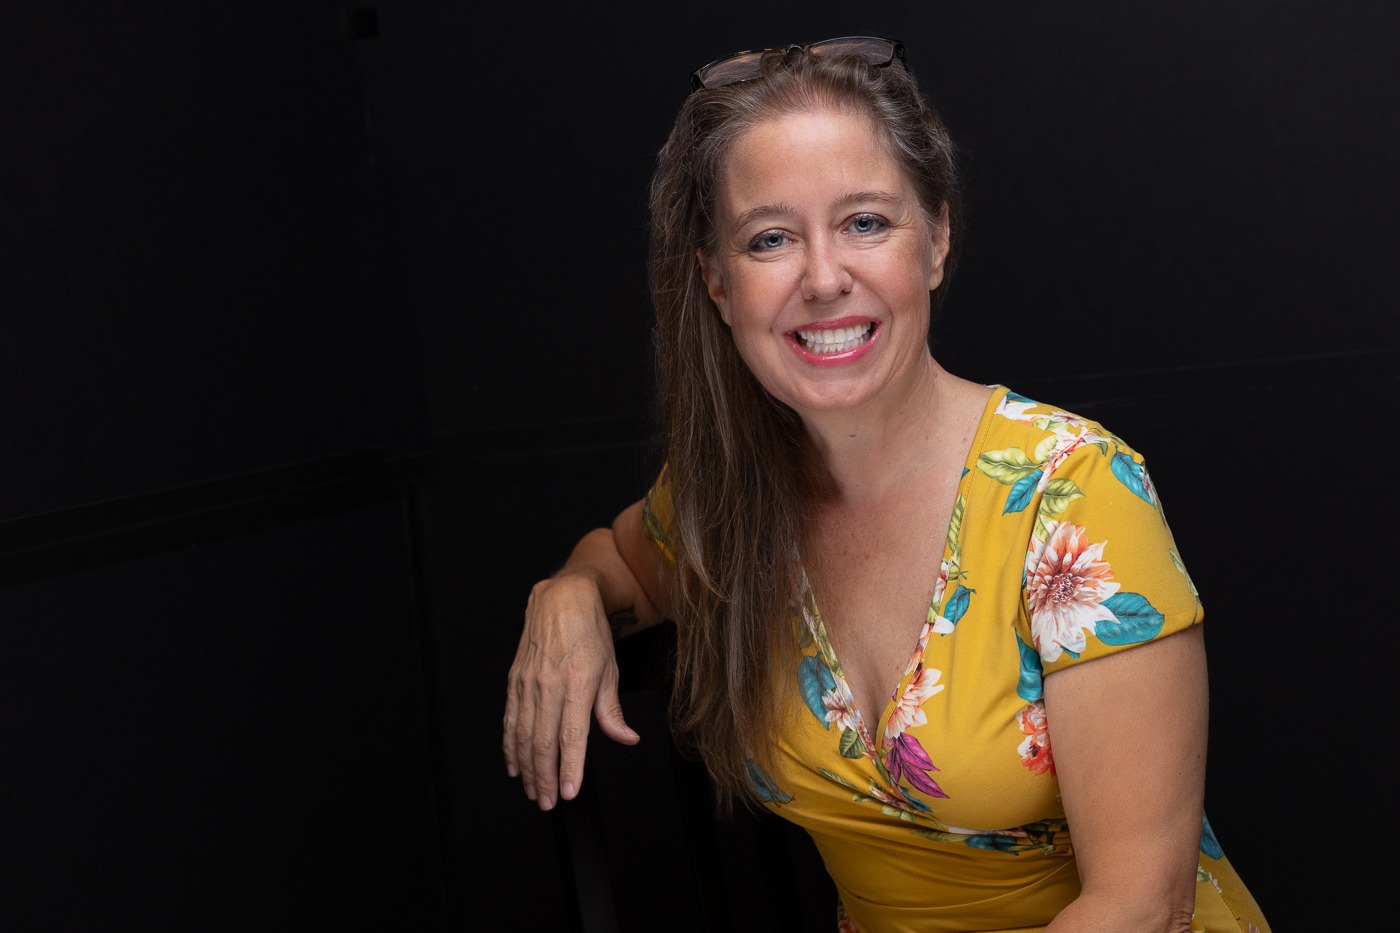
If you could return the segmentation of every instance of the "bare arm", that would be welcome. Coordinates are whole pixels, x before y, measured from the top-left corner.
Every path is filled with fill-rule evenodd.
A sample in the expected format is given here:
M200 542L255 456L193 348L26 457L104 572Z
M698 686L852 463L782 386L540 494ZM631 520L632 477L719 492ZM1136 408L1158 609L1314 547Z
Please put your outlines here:
M1047 932L1140 933L1188 933L1193 910L1203 807L1207 737L1207 673L1202 628L1198 624L1177 634L1047 675L1045 682L1045 700L1050 742L1082 881L1082 893L1046 928Z
M533 586L528 600L520 643L509 673L502 745L509 775L520 776L527 796L548 811L560 799L573 799L581 783L591 714L611 740L633 745L641 739L625 722L618 696L618 670L612 640L661 622L666 617L653 594L664 593L664 564L644 538L640 501L622 511L611 528L594 528L577 543L560 571Z

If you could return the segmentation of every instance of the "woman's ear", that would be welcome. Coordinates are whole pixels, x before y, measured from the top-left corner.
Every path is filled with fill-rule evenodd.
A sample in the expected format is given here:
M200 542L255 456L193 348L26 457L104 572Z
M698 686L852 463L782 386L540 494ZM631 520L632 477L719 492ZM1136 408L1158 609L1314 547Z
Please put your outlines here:
M933 292L942 282L944 277L945 263L950 247L950 226L948 205L944 201L937 215L929 221L930 250L929 275L928 289Z
M722 270L720 264L706 257L702 250L697 250L696 255L700 268L701 275L706 285L709 296L719 310L721 317L727 326L731 325L727 292L725 288Z

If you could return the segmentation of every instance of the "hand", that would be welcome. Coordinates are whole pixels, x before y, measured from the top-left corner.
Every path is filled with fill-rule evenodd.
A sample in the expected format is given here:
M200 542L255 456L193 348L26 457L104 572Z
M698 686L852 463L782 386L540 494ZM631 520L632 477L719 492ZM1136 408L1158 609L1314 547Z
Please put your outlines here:
M526 795L546 811L554 807L558 799L574 799L581 785L591 714L609 738L631 746L641 739L625 722L618 696L618 670L611 632L598 586L588 575L565 571L533 586L528 602L523 633L509 673L503 745L508 775L521 777Z

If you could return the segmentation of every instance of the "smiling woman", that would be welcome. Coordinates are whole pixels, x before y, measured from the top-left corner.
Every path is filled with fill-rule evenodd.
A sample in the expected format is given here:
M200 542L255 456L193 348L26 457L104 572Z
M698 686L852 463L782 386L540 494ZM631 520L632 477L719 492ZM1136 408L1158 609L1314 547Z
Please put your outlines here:
M893 40L864 36L740 53L698 69L652 176L651 267L668 461L653 485L608 526L585 534L560 572L534 586L508 688L503 745L508 770L546 811L578 794L590 714L614 741L638 742L619 708L613 638L670 620L677 642L672 730L706 765L722 812L736 801L773 812L809 832L841 897L832 924L842 931L1268 931L1263 914L1226 859L1204 815L1207 690L1201 602L1179 555L1142 455L1102 425L996 385L965 380L942 367L930 350L930 325L954 266L960 214L952 145Z
M811 104L822 108L775 117L751 128L735 141L719 184L715 245L705 251L700 263L707 290L744 361L768 393L800 413L821 412L838 419L829 429L841 435L851 421L873 423L863 401L897 403L899 396L874 390L926 370L931 293L942 283L948 240L941 205L926 212L912 183L865 114L820 99Z

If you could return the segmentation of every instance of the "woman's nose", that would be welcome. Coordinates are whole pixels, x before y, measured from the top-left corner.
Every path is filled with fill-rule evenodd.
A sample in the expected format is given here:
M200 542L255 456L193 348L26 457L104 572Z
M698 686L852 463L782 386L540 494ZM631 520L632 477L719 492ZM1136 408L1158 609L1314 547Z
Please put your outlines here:
M829 300L849 291L853 281L837 246L824 238L808 241L803 281L803 297L812 300Z

